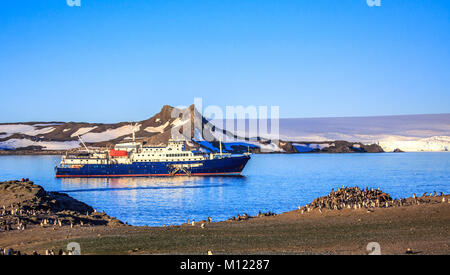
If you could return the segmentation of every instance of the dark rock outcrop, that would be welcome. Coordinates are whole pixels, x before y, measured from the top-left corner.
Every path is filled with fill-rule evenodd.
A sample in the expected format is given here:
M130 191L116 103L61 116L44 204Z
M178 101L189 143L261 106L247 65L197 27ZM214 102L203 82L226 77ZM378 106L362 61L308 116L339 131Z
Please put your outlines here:
M331 146L323 149L319 152L338 153L371 153L375 153L384 152L382 148L379 145L375 144L365 145L367 144L358 143L343 141L334 141L334 146Z
M84 226L107 225L107 226L124 224L122 222L103 213L99 213L90 206L73 198L66 194L57 192L47 192L42 187L27 180L9 181L0 183L0 230L25 230L27 227L39 225L43 227Z

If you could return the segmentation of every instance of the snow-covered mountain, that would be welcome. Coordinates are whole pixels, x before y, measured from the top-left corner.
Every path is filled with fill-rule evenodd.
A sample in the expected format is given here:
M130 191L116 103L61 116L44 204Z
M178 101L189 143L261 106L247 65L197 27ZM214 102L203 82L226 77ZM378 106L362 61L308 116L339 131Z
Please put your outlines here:
M280 119L279 124L279 138L261 135L249 131L243 132L216 127L227 124L207 120L192 106L181 110L165 105L160 112L148 119L134 123L126 122L111 124L67 122L42 122L8 123L0 124L0 150L26 150L30 151L61 150L75 149L81 146L79 135L88 146L103 147L130 140L134 128L136 138L148 144L157 145L166 144L169 138L173 137L185 139L189 147L207 152L219 150L219 140L224 141L223 151L236 153L249 150L255 152L381 152L381 147L386 151L392 151L397 148L406 151L445 151L449 149L450 123L450 114L376 117Z

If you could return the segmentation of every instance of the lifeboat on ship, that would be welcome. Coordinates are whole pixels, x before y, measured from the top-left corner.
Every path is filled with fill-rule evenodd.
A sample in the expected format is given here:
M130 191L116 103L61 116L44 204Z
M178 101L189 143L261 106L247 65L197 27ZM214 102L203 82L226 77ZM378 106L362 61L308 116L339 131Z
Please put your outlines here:
M128 152L126 151L121 150L117 150L111 149L109 152L110 157L126 157L128 156Z

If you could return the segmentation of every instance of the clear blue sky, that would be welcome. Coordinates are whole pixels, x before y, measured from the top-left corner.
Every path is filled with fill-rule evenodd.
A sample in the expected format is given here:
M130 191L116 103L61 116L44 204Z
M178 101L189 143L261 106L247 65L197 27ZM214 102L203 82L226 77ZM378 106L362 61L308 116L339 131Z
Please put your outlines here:
M128 0L81 0L81 7L69 7L64 0L2 0L0 10L0 122L35 121L75 121L108 122L140 120L150 117L164 105L191 105L195 97L202 97L205 105L279 105L281 117L311 117L443 113L450 113L450 0L381 0L382 7L369 7L364 0Z

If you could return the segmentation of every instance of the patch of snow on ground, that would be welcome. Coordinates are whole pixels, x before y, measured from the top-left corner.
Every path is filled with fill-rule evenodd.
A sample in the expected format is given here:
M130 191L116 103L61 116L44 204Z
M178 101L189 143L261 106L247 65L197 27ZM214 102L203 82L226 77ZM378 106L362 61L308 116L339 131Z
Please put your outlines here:
M99 126L94 126L92 127L87 127L79 128L76 132L71 135L71 137L75 137L78 136L83 135L93 130L94 129L95 129Z
M171 124L174 128L176 127L180 127L187 123L189 123L191 121L190 118L181 120L179 117L175 119Z
M0 132L6 133L7 134L3 134L3 138L7 137L13 134L23 134L31 136L46 134L51 132L56 129L52 127L48 127L41 129L36 129L36 127L30 125L18 124L13 124L11 125L0 125Z
M163 133L165 128L169 125L169 121L168 120L165 124L155 127L147 127L143 130L145 131L153 133Z
M78 148L80 143L79 141L67 141L63 142L51 141L38 141L38 142L27 139L12 139L2 142L0 142L0 149L7 149L12 150L20 148L22 148L30 146L40 146L47 150L66 150L76 148Z
M47 127L45 128L32 130L24 132L23 133L23 134L31 136L35 136L45 134L47 134L55 130L55 128L53 127Z
M413 140L411 139L397 139L394 137L380 141L379 144L383 149L384 151L389 152L393 152L396 148L406 152L434 151L450 151L450 136L435 136L433 137Z
M135 131L139 131L141 125L139 124L135 127L131 125L127 125L117 128L113 129L109 129L104 132L98 133L88 133L81 136L85 143L86 142L101 142L106 141L113 140L126 135L131 135L133 131L133 128L135 128Z
M11 125L0 125L0 132L1 132L12 135L12 134L17 133L21 133L35 130L35 127L31 126L32 125L17 124L13 124Z

